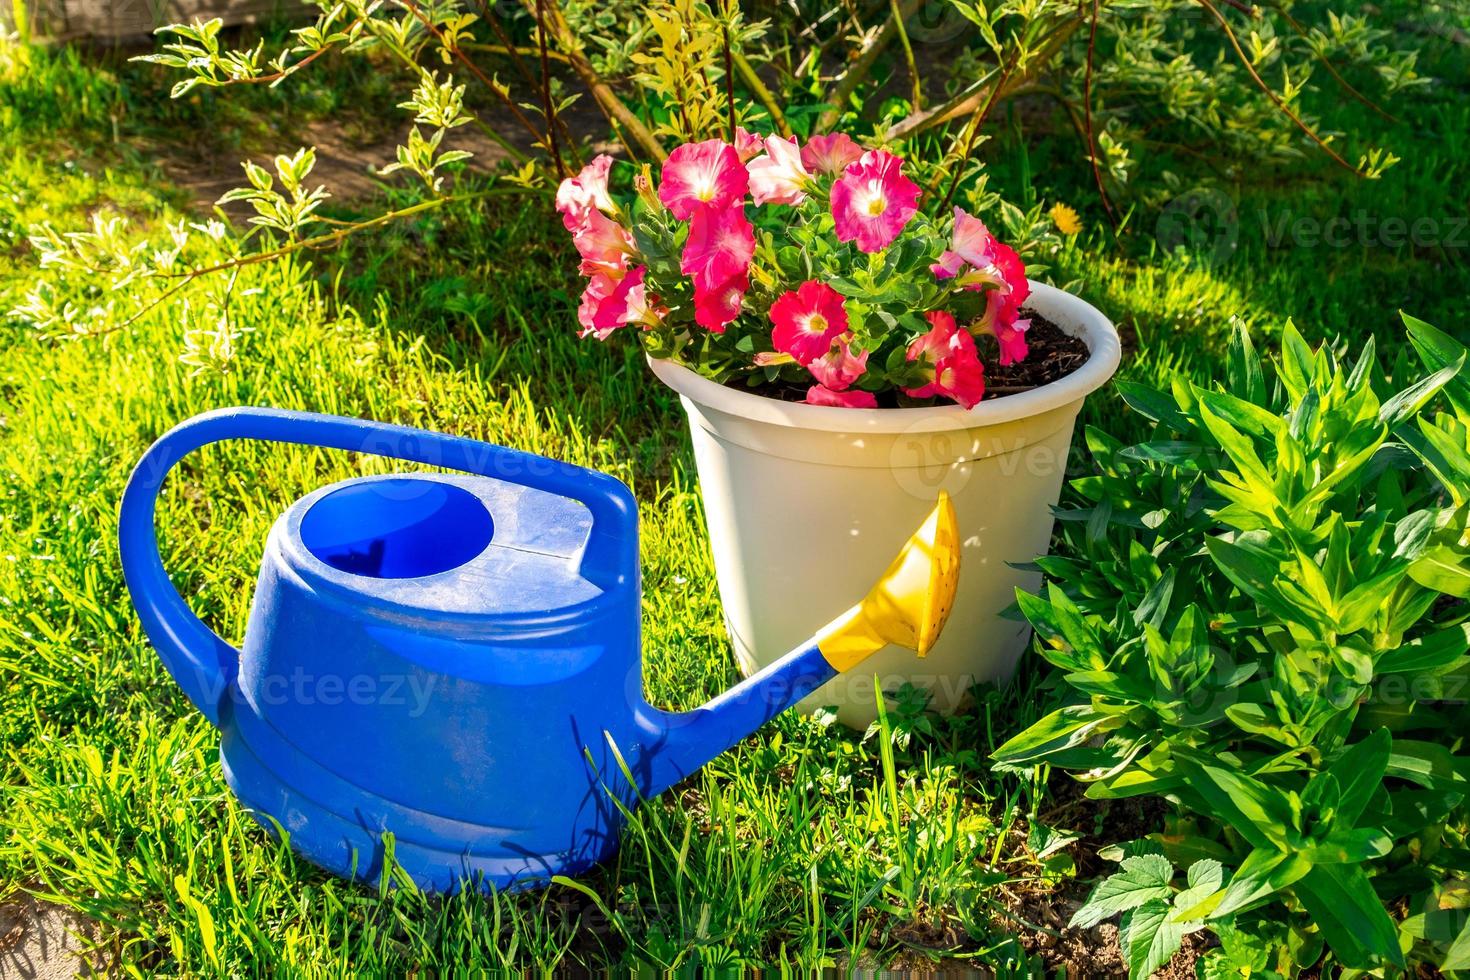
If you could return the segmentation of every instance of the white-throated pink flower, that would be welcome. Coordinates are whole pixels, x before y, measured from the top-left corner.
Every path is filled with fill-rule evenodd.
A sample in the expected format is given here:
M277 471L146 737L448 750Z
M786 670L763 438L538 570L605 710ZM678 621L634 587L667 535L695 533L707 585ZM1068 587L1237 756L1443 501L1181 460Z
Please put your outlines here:
M942 253L939 262L931 266L931 270L936 277L942 279L960 275L967 266L976 269L986 269L995 263L993 250L998 244L980 219L970 215L957 205L954 209L954 225L951 240L951 248Z
M834 391L846 390L865 373L869 354L866 350L855 355L851 349L850 334L843 334L835 338L828 353L811 361L806 366L815 379L824 387Z
M694 213L681 258L681 271L692 278L696 286L710 289L737 276L745 276L754 253L754 238L752 226L745 215L743 205L737 203L722 209L700 208Z
M582 326L579 337L593 336L599 340L605 340L613 331L627 323L636 321L647 311L643 281L646 268L639 265L625 274L615 274L600 270L592 275L584 291L578 311L578 319Z
M661 201L677 219L686 220L704 208L724 210L744 199L748 185L748 175L735 148L721 140L713 139L697 143L686 143L674 149L663 163L658 193Z
M583 223L590 209L606 213L617 211L608 191L608 177L613 158L604 154L596 157L575 176L564 179L558 187L555 203L557 211L562 214L564 224L568 231L576 232L578 226Z
M745 293L749 286L748 276L743 270L727 280L708 287L702 286L697 279L694 288L695 322L715 333L723 333L727 325L738 317L741 310Z
M801 161L809 172L836 175L843 173L849 165L858 161L863 155L863 149L844 133L811 136L801 148Z
M741 163L747 163L764 150L764 137L747 130L743 127L737 126L734 146Z
M920 188L901 173L902 159L885 151L868 151L855 163L849 166L832 187L831 206L837 238L842 241L855 241L860 250L870 253L883 250L894 240L917 211Z
M979 403L984 396L984 369L971 336L967 331L958 329L951 314L936 310L925 314L932 329L914 340L906 351L909 362L921 361L929 378L926 384L913 388L904 388L905 393L916 398L939 396L949 398L968 409Z
M876 398L873 393L861 390L835 391L819 384L809 387L805 397L805 402L814 405L851 408L877 408Z
M772 341L776 350L791 354L800 363L806 366L829 352L835 339L848 331L848 319L841 294L823 282L810 280L801 284L797 290L786 292L773 303L770 309L770 318L773 324Z
M754 203L758 205L770 203L794 206L806 199L805 189L811 181L811 176L803 166L800 151L794 138L788 140L775 135L766 139L764 144L765 152L751 160L747 166L750 192Z
M630 256L636 255L636 246L629 232L615 221L594 208L585 210L581 224L572 229L573 243L582 259L580 270L582 274L590 276L600 272L612 273L620 276L626 270Z

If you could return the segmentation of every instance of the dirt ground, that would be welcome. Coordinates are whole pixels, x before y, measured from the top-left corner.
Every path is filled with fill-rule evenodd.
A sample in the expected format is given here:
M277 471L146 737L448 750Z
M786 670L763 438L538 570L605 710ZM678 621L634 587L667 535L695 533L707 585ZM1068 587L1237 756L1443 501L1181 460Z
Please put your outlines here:
M0 906L0 977L28 980L60 980L84 974L95 968L96 962L83 953L85 941L95 935L95 925L75 912L24 895Z

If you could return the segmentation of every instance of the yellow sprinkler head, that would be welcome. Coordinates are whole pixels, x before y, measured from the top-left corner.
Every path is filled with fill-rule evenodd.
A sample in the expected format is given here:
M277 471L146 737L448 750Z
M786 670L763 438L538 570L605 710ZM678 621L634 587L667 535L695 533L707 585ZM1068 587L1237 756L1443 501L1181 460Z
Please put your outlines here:
M921 657L926 655L937 640L954 605L960 566L960 549L955 510L947 493L942 491L933 510L863 600L818 634L818 647L836 670L845 670L890 643L916 651Z

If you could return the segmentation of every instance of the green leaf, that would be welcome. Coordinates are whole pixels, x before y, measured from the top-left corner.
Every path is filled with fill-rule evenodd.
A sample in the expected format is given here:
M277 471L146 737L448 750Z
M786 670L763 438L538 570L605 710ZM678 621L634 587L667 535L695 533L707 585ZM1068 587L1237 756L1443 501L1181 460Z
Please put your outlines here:
M1136 382L1118 381L1114 386L1129 407L1151 421L1158 423L1162 428L1178 432L1189 432L1194 428L1186 416L1181 413L1175 399L1164 393Z
M1325 771L1335 777L1341 791L1337 806L1337 819L1345 828L1354 826L1382 781L1388 766L1392 745L1392 738L1387 728L1379 728L1366 738L1352 746L1335 758Z
M996 749L992 756L996 761L1013 765L1035 761L1051 754L1069 749L1088 741L1101 725L1114 717L1099 712L1090 705L1073 705L1056 710Z
M1466 356L1463 352L1458 359L1393 396L1380 407L1379 420L1392 428L1417 415L1435 394L1459 374L1465 363Z
M1211 810L1255 847L1283 849L1288 846L1287 828L1292 824L1292 809L1283 793L1245 774L1196 763L1191 766L1206 778L1191 781L1191 788L1203 798Z
M1085 620L1077 607L1061 588L1050 582L1048 589L1051 619L1063 638L1083 661L1094 669L1105 669L1109 658L1092 628Z
M1217 860L1208 858L1196 861L1191 865L1187 873L1187 887L1174 896L1171 917L1174 921L1184 922L1193 921L1202 917L1187 914L1220 888L1223 881L1224 873L1222 864Z
M1425 322L1407 314L1401 313L1411 342L1426 368L1436 371L1463 360L1467 351L1466 346L1447 334ZM1462 419L1470 419L1470 378L1458 377L1445 386L1446 396Z
M1385 856L1392 850L1393 841L1381 830L1365 827L1330 835L1320 843L1307 849L1304 856L1314 865L1346 864L1360 865Z
M1126 951L1132 980L1147 978L1171 960L1180 947L1187 930L1183 924L1170 921L1171 908L1164 900L1152 900L1131 911L1125 918L1122 938Z
M1372 969L1385 961L1400 968L1406 966L1399 946L1396 928L1362 868L1345 865L1323 865L1314 868L1294 886L1295 892L1330 947L1344 966L1356 969Z
M1206 901L1192 909L1182 909L1181 914L1196 918L1207 916L1212 919L1222 919L1255 904L1298 881L1311 870L1313 864L1303 855L1294 851L1284 851L1273 848L1256 848L1250 852L1233 874L1229 884L1214 902Z
M1252 344L1248 330L1243 322L1237 321L1228 345L1226 370L1228 384L1231 391L1240 398L1255 405L1262 406L1266 401L1266 387L1260 359Z
M1387 774L1414 782L1428 789L1450 791L1463 793L1467 789L1465 777L1458 767L1455 755L1445 746L1438 743L1404 739L1394 739L1387 767Z
M1140 601L1133 614L1134 623L1139 626L1150 625L1156 628L1160 627L1167 616L1176 576L1176 567L1172 565L1165 569L1162 575L1149 589Z
M1470 598L1470 557L1448 546L1440 546L1428 550L1409 566L1408 574L1417 584L1441 593L1461 598Z
M1272 476L1260 459L1252 442L1233 427L1219 414L1212 409L1208 400L1215 393L1201 393L1200 416L1206 427L1248 483L1255 489L1274 498Z
M1470 623L1463 623L1456 626L1439 629L1425 636L1408 641L1382 655L1375 666L1378 674L1405 673L1433 673L1453 666L1470 651Z
M1302 398L1307 390L1314 371L1313 362L1314 356L1310 347L1302 337L1292 321L1289 319L1283 330L1279 376L1294 400Z
M1443 961L1438 965L1441 972L1460 970L1470 970L1470 920L1465 926L1446 952Z
M1072 928L1090 928L1118 913L1134 909L1148 902L1166 900L1173 894L1170 885L1175 871L1169 861L1159 853L1128 857L1122 861L1121 870L1100 882L1083 905L1074 915L1070 923Z

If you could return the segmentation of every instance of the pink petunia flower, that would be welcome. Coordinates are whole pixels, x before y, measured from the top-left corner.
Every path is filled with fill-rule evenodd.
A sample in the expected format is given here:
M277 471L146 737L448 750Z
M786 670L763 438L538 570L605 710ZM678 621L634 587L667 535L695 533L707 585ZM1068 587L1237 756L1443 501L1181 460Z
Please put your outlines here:
M833 134L812 136L801 149L801 161L809 172L836 175L843 173L849 165L858 161L863 155L863 149L843 132Z
M624 275L617 275L602 271L593 274L584 292L578 311L578 318L583 328L578 334L582 337L593 336L599 340L605 340L619 327L640 317L645 301L643 280L646 269L639 265Z
M827 354L812 361L806 366L815 379L824 387L833 391L845 390L862 377L866 369L869 354L867 350L854 355L850 347L849 333L836 338Z
M998 242L993 245L994 263L999 272L1014 306L1018 309L1030 295L1030 287L1026 275L1024 263L1011 247Z
M737 126L736 131L735 148L741 163L747 163L753 158L762 152L764 148L764 138L758 134L752 133L743 127Z
M716 284L711 288L704 287L696 280L694 290L695 319L697 323L715 333L723 333L727 325L739 316L745 293L750 288L747 273L741 271L727 280Z
M754 253L753 228L745 215L743 206L738 203L722 209L702 208L694 213L681 259L681 272L693 278L695 285L710 289L717 285L746 274Z
M835 391L819 384L809 387L805 399L806 404L834 407L857 408L877 408L877 401L873 393L859 390Z
M775 135L765 140L765 153L751 160L747 167L751 196L756 205L771 203L794 206L806 200L805 188L811 183L811 176L803 166L800 151L794 138L787 140Z
M999 246L982 221L970 215L957 205L954 209L954 225L950 249L941 254L940 261L930 267L936 278L943 279L957 276L968 266L978 270L988 269L994 265L995 259L994 248Z
M902 159L885 151L867 151L857 163L850 165L831 189L831 207L837 238L842 241L855 241L860 250L870 253L880 251L892 243L915 213L920 192L918 186L901 174Z
M930 381L916 388L904 388L905 393L916 398L940 396L950 398L968 409L981 401L984 393L983 365L978 356L973 339L967 331L958 329L951 314L936 310L925 314L932 326L931 330L910 343L906 358L911 362L923 359Z
M555 202L557 211L562 214L564 224L568 231L575 232L584 221L589 211L614 212L616 208L608 192L608 177L613 158L604 154L596 157L575 176L567 178L559 185Z
M835 339L848 331L848 319L841 294L823 282L809 279L793 291L787 291L773 303L770 309L770 318L773 324L772 341L776 349L790 354L805 366L828 354Z
M590 276L601 271L621 275L627 268L629 257L636 254L636 246L629 232L616 222L595 209L589 209L585 214L582 224L572 230L573 242L582 258L580 269L582 274Z
M1029 320L1018 319L1019 305L1015 300L1015 293L1004 288L989 291L985 313L969 327L973 334L989 334L997 338L1000 350L1000 363L1004 366L1024 360L1029 351L1024 335L1030 324Z
M724 210L744 198L748 185L748 175L735 148L721 140L714 139L696 143L686 143L673 150L662 165L659 198L677 219L686 220L703 208Z
M659 300L657 296L648 292L642 277L643 266L636 270L640 277L638 283L628 290L627 297L626 323L637 324L647 331L658 325L670 312Z

